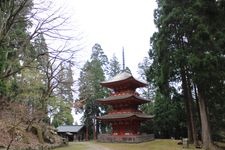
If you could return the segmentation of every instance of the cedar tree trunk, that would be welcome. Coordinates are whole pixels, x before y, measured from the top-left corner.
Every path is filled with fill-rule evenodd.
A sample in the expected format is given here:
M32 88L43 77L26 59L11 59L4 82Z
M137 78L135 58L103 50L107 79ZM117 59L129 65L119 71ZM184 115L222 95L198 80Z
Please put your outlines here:
M201 123L202 133L201 131L202 136L203 148L206 150L215 150L217 149L215 145L213 143L211 136L211 132L209 123L208 118L206 102L206 98L204 97L203 90L202 88L198 86L198 91L199 105L200 113Z

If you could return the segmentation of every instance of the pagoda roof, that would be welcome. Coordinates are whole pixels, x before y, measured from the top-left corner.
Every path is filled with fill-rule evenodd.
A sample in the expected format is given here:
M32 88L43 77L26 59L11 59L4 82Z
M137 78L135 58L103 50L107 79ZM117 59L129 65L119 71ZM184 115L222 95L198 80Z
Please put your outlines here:
M132 101L137 104L141 104L146 103L151 101L149 100L148 100L137 95L133 94L126 94L124 95L110 96L106 98L101 99L97 99L98 102L104 104L120 103L123 102Z
M109 80L101 82L100 84L103 86L114 89L115 88L119 86L117 85L126 85L128 83L134 87L136 88L139 87L143 87L147 85L147 83L145 83L134 78L131 73L125 72L125 71L123 72L119 74L118 74Z
M145 119L143 120L148 119L152 119L153 117L154 116L144 114L142 113L118 113L116 114L109 114L102 116L97 117L97 119L102 120L106 120L111 121L109 120L123 119L134 118Z

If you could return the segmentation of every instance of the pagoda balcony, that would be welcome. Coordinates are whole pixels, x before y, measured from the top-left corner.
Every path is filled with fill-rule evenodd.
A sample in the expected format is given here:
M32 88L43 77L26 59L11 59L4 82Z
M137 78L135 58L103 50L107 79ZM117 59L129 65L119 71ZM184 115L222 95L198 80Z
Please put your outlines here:
M115 96L128 95L135 94L133 95L139 96L139 93L134 90L128 90L124 91L119 91L113 92L109 95L111 96Z
M129 108L127 109L120 109L122 110L115 109L109 112L108 114L118 114L125 113L129 113L142 114L142 111L134 109Z

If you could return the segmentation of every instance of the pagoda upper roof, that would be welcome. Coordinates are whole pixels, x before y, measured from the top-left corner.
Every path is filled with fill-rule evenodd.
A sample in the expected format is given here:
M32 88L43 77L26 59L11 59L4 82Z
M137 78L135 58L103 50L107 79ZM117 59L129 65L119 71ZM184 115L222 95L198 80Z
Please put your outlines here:
M150 101L135 94L124 94L126 95L122 95L110 96L106 98L98 99L96 100L100 103L105 104L122 103L123 102L132 101L132 102L137 104L141 104L145 103L150 102Z
M152 119L153 117L154 116L144 114L142 113L118 113L116 114L109 114L102 116L97 117L97 119L102 120L110 120L123 119L134 118L146 120L144 119Z
M125 71L123 72L119 74L118 74L109 80L101 82L100 84L103 86L113 89L117 88L120 85L128 85L134 87L134 88L143 87L147 85L147 83L145 83L134 78L131 73L129 73Z

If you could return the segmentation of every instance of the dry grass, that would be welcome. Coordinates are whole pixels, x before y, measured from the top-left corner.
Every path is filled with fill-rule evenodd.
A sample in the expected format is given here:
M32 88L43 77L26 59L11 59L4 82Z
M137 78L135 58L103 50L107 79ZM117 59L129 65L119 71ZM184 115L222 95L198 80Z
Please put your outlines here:
M143 143L135 144L125 144L103 143L97 143L114 150L181 150L181 149L185 150L186 149L181 147L183 146L181 145L176 144L179 142L176 140L156 140L152 141ZM194 150L193 146L189 146L191 147L187 150Z
M215 142L215 144L223 149L225 149L225 142Z

